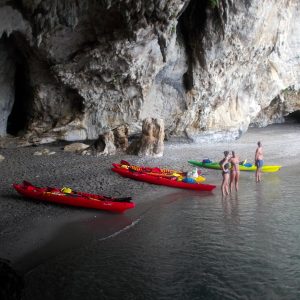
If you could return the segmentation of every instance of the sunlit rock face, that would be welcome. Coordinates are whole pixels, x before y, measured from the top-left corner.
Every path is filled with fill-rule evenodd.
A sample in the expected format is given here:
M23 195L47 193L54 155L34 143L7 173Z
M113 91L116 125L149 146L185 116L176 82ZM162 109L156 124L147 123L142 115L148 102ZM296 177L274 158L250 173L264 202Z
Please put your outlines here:
M206 10L205 30L199 32L197 27L194 31L188 31L190 18L196 18L199 4L196 0L191 2L189 8L185 11L184 30L187 41L190 45L190 61L189 76L191 96L188 107L178 123L176 130L177 134L185 130L191 136L195 137L199 136L199 130L205 133L223 131L235 138L246 131L250 123L255 121L256 125L262 126L273 122L273 115L267 109L281 92L290 87L294 87L295 91L299 90L300 71L299 67L300 59L300 5L299 1L221 1L218 10ZM284 111L273 111L277 120L282 118ZM290 109L300 109L293 105L290 105Z
M270 124L277 123L281 123L285 122L285 117L291 115L295 115L292 121L300 121L300 90L296 91L291 87L282 92L280 95L273 99L270 105L260 111L260 112L252 122L252 126L262 127Z
M269 1L249 0L230 1L226 0L215 1L181 0L132 0L80 1L25 0L21 1L0 1L0 65L9 66L10 75L0 71L0 107L5 113L0 122L0 134L24 134L28 141L61 139L68 140L96 139L101 134L122 125L128 126L130 135L141 132L142 120L146 118L159 118L164 120L167 137L186 137L196 140L204 135L236 137L245 132L250 124L261 126L283 120L283 116L299 108L299 98L292 95L299 90L300 74L300 3L296 0L273 0ZM7 42L17 58L9 61ZM291 91L289 97L282 96L287 89ZM274 106L278 101L284 104Z

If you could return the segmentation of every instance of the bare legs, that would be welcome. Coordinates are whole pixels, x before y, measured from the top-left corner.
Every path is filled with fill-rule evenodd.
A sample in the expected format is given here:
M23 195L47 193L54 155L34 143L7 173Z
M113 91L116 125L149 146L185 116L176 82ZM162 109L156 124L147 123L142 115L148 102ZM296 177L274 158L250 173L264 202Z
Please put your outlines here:
M238 191L239 187L239 181L240 173L235 171L232 171L230 175L230 193L232 193L233 187L235 184L235 188L236 192Z
M236 191L237 192L239 188L239 182L240 172L236 172L234 171L230 173L230 175L227 173L223 174L223 179L221 187L223 197L224 196L229 195L229 193L232 193L233 189L234 186Z
M223 179L221 187L223 197L224 196L229 195L229 173L225 173L224 175L223 173Z
M256 182L260 182L261 180L261 167L257 167L256 172Z

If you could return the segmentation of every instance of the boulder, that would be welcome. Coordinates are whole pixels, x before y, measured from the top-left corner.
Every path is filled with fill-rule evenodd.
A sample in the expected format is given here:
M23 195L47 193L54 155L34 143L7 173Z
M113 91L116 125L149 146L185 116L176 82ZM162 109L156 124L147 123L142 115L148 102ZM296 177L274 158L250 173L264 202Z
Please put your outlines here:
M113 130L114 138L115 141L114 142L117 149L124 151L126 151L129 145L128 140L128 126L124 125L118 127Z
M143 119L142 132L141 137L130 145L128 149L128 153L137 155L142 156L148 156L159 157L163 156L164 148L164 121L161 119L149 118Z
M115 128L114 130L108 131L104 133L99 135L98 139L95 142L95 143L81 153L84 155L94 155L98 156L103 155L112 155L116 154L117 151L125 151L128 147L128 127L125 125Z
M48 150L50 149L44 148L46 149L41 149L41 150L34 152L34 154L32 155L38 156L47 155L51 155L55 154L55 152Z
M88 148L89 146L89 145L82 143L74 143L67 145L64 147L64 151L69 152L80 152Z
M103 155L112 155L116 153L116 148L114 144L114 135L112 131L108 131L100 135L99 136L95 143L85 150L81 151L83 155L94 155L98 156Z

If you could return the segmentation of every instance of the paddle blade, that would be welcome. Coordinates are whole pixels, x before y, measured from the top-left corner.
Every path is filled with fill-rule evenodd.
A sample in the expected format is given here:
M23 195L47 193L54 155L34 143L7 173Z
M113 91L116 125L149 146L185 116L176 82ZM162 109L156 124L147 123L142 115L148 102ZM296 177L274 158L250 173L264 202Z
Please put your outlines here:
M123 197L121 198L113 198L113 201L118 202L130 202L132 199L132 197Z
M101 198L102 196L102 200L106 201L119 202L130 202L132 199L132 197L122 197L118 198L106 196L104 196L102 194Z
M122 165L126 165L130 166L130 163L124 160L121 160L120 163Z

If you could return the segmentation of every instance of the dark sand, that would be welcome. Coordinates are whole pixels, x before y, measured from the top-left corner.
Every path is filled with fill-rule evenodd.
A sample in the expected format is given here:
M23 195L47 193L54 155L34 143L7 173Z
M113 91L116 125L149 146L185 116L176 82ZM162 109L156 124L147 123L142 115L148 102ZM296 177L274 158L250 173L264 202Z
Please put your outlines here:
M89 220L101 220L103 224L103 236L112 233L122 228L115 228L115 221L117 217L119 226L127 226L128 218L134 215L142 214L152 202L169 193L174 193L175 189L152 185L123 178L111 171L111 164L124 159L134 164L189 170L193 168L187 163L188 159L200 160L207 158L220 161L224 150L235 150L241 159L245 159L249 162L253 162L254 154L258 140L262 141L265 153L265 165L282 165L286 167L300 162L300 124L285 124L271 126L261 129L251 129L239 140L227 142L192 144L166 144L164 156L160 158L141 158L136 156L120 155L105 157L82 156L64 152L61 145L47 145L14 149L0 149L0 154L6 158L0 164L0 257L11 260L15 268L25 273L43 260L62 251L69 246L74 247L81 246L93 237L86 234L78 224L92 224ZM126 220L116 216L107 212L62 206L34 201L26 200L20 196L12 189L11 184L20 182L25 179L39 186L68 186L76 190L113 196L132 196L134 201L137 205L135 209L126 212ZM220 188L221 177L220 172L208 170L204 172L208 183L219 185L214 193L221 195ZM33 153L44 148L55 151L54 155L33 156ZM53 241L51 248L46 246ZM58 233L64 231L63 236Z

